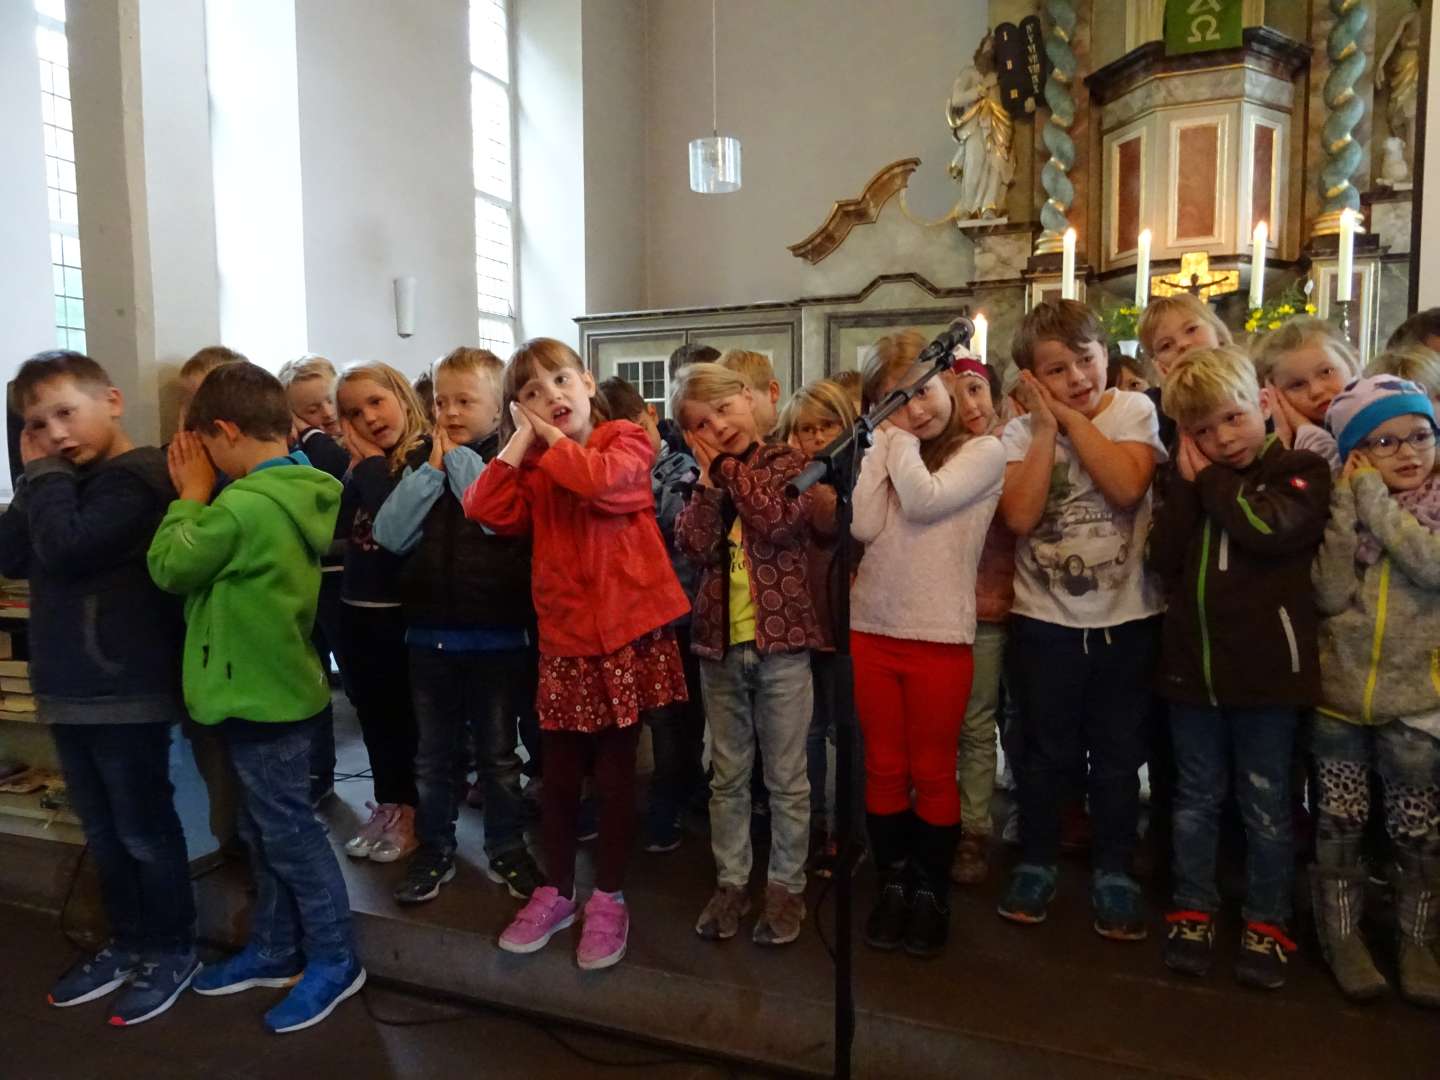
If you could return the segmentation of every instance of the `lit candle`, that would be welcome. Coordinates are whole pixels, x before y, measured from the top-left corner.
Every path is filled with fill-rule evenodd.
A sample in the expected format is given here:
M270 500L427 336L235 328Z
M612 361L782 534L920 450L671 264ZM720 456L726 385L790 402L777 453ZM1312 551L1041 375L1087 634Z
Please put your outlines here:
M1354 240L1356 225L1355 212L1348 208L1341 211L1340 221L1336 299L1340 302L1352 301L1353 277Z
M972 351L976 353L982 363L988 364L988 320L984 314L977 314L973 320L975 330L972 342Z
M1253 236L1251 279L1249 298L1249 308L1253 310L1263 307L1264 282L1268 237L1268 228L1266 222L1262 221L1255 226Z
M1072 226L1066 230L1063 239L1061 294L1063 299L1072 300L1076 299L1075 266L1077 233Z
M1138 238L1138 249L1136 269L1135 306L1142 309L1148 304L1150 283L1150 269L1152 234L1148 228L1140 232Z

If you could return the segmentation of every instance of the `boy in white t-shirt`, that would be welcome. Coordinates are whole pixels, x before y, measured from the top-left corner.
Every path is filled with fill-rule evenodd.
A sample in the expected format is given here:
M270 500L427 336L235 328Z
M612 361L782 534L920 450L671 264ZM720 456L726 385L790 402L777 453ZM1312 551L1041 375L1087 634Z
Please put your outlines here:
M1138 770L1146 753L1146 720L1157 650L1161 597L1145 575L1143 555L1151 518L1151 482L1157 463L1165 457L1153 404L1144 394L1106 389L1106 337L1096 314L1074 300L1040 304L1025 317L1011 351L1022 376L1015 395L1027 414L1009 423L1002 434L1008 463L999 513L1018 538L1008 682L1018 702L1023 752L1018 777L1024 853L998 908L1000 916L1021 923L1043 922L1056 885L1061 806L1073 776L1084 775L1088 755L1088 794L1094 830L1092 897L1097 933L1116 940L1140 940L1148 931L1138 888L1129 874L1139 812Z

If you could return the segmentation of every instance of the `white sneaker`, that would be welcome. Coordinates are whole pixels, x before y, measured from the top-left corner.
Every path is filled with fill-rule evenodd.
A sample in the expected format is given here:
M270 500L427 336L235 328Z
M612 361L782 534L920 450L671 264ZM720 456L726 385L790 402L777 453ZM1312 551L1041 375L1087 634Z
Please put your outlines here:
M414 829L415 808L405 804L390 804L391 814L378 840L369 852L370 861L385 863L397 861L413 853L418 847Z
M372 814L356 835L346 842L343 849L348 856L359 859L369 858L380 841L387 826L396 808L395 804L377 804L367 801L366 806Z

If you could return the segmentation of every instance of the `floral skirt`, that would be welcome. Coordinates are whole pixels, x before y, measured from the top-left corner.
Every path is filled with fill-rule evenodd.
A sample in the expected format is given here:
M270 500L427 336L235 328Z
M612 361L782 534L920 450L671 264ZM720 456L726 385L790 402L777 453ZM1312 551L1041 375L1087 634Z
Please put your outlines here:
M607 655L598 657L573 657L541 656L537 702L538 722L542 730L592 733L613 727L624 728L638 723L642 712L689 699L682 662L673 630L659 629L637 639Z

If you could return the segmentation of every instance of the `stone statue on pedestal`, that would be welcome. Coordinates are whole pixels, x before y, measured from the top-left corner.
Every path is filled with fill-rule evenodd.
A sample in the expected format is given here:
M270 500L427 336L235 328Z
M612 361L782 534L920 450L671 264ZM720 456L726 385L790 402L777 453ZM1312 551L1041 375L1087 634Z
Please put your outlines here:
M988 32L974 54L973 64L961 72L954 84L946 109L947 120L958 146L948 170L951 177L960 184L961 193L954 213L962 219L1003 217L1006 192L1014 177L1013 138L1013 120L1003 105L995 68L992 37Z
M1389 92L1386 112L1391 135L1403 142L1407 165L1414 167L1408 159L1414 152L1418 102L1421 31L1419 11L1412 10L1400 22L1378 61L1375 82L1377 91L1388 86ZM1387 153L1386 174L1395 173ZM1384 177L1395 182L1393 175Z

